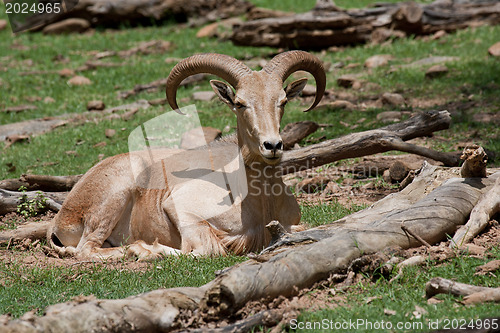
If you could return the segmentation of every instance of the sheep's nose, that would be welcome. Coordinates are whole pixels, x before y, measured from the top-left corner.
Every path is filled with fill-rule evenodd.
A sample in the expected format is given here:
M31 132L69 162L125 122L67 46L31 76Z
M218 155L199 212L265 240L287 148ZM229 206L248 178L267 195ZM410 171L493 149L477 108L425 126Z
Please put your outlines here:
M280 150L282 150L283 146L282 140L270 141L268 140L263 142L263 145L266 150L271 151L274 153L275 153Z

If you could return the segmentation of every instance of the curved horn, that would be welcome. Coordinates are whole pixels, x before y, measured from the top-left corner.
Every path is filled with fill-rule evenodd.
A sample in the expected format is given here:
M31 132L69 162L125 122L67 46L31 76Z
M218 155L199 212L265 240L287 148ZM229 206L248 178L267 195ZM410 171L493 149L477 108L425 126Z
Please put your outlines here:
M236 88L240 79L244 76L252 72L252 70L235 58L225 55L213 53L206 53L202 54L197 54L182 60L173 68L168 77L166 85L166 97L169 104L174 110L178 109L176 98L177 89L181 82L186 78L195 74L202 73L206 73L216 75L225 80L235 88Z
M304 51L289 51L276 55L262 70L271 75L275 75L280 78L283 82L294 72L301 70L306 71L312 74L316 81L316 94L314 102L306 111L313 109L319 103L323 96L326 85L326 74L322 62L315 56Z

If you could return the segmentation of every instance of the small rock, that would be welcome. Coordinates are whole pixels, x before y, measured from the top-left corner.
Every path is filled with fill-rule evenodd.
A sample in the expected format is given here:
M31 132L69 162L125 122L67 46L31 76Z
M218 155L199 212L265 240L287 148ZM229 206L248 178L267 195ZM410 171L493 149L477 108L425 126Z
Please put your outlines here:
M43 100L45 104L47 104L54 103L55 101L55 99L51 97L48 96L43 99Z
M212 127L199 127L193 129L186 132L182 135L181 140L180 147L183 149L193 149L199 147L204 146L220 138L222 133L220 130Z
M337 182L333 181L329 181L331 182L328 182L323 192L326 194L330 194L339 193L341 192L341 189Z
M315 110L334 109L341 109L352 110L356 109L356 105L348 101L344 100L337 100L332 102L323 104L315 108Z
M357 74L347 74L340 76L337 80L337 84L342 87L347 88L349 88L353 86L354 82L358 81L358 78L361 76Z
M481 246L470 243L471 244L465 244L461 246L460 247L461 252L465 252L471 255L484 256L485 253L487 249Z
M291 16L295 14L296 13L291 12L287 12L258 7L254 7L245 15L247 15L247 19L248 21L260 19L271 18L280 17Z
M106 129L105 131L105 135L107 138L111 138L112 137L116 134L116 130L112 129Z
M238 17L234 17L225 19L208 25L202 28L197 32L196 37L200 38L207 37L224 37L229 34L230 31L232 31L233 26L242 23L242 20Z
M430 37L431 40L437 40L443 37L447 34L445 30L439 30Z
M100 142L98 143L93 145L94 148L101 147L103 147L107 145L107 143L103 141L104 142Z
M6 20L0 20L0 31L5 29L6 28L8 23L7 22Z
M384 314L388 316L392 316L397 314L398 313L394 310L386 309L384 309Z
M380 55L375 55L370 57L365 61L364 66L368 68L374 68L387 65L389 61L393 59L393 56L388 54L384 54Z
M402 119L402 113L398 111L387 111L377 114L376 119L384 123L388 123L392 122L399 121Z
M390 178L394 181L399 182L403 180L408 174L410 170L410 168L400 161L397 161L391 165L389 169Z
M401 106L405 104L405 100L403 96L399 94L395 93L387 93L387 92L382 95L382 101L385 105L386 104L394 106Z
M99 100L92 100L87 103L87 110L104 110L105 108L105 103Z
M432 56L415 61L403 67L425 66L429 65L433 65L442 63L456 61L460 59L459 57L445 56Z
M384 171L382 177L385 182L390 184L391 182L392 184L392 179L391 179L389 170L387 169L385 170Z
M302 191L308 193L314 193L320 191L321 191L326 187L328 182L329 182L329 179L323 176L316 176L312 178L308 178L301 181L297 184L297 188Z
M79 33L83 32L90 28L90 24L87 20L78 18L71 18L64 20L48 25L41 31L45 34L58 34Z
M71 151L66 151L65 153L70 156L77 156L77 152L74 150L69 150Z
M493 56L498 57L500 56L500 42L498 42L494 44L488 49L488 53Z
M302 91L301 95L303 96L301 97L315 96L316 92L316 88L315 86L310 84L306 84L306 85Z
M480 266L476 267L476 271L475 275L485 275L491 272L494 272L500 269L500 260L492 260L485 264Z
M213 99L216 95L215 92L211 91L201 91L197 92L194 92L192 96L194 100L203 101L209 101Z
M362 87L362 82L360 81L355 81L352 86L352 89L356 90L360 90Z
M67 77L74 76L75 74L75 73L72 69L64 68L60 70L59 69L58 74L62 77Z
M344 67L347 69L351 69L359 67L362 64L358 63L350 63Z
M92 82L87 78L83 76L75 76L66 82L70 85L90 85Z
M148 103L151 105L165 105L167 103L167 99L165 98L158 98L156 99L148 100Z
M212 37L213 37L216 35L218 26L218 22L215 22L203 27L199 30L198 31L196 35L197 38Z
M434 65L427 70L425 74L425 77L431 79L439 77L444 75L445 74L449 71L447 67L443 65Z

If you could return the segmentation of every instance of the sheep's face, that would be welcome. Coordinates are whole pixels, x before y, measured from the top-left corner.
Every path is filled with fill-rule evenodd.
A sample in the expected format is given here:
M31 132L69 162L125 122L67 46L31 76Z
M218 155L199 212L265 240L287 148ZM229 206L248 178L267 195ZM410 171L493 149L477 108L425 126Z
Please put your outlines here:
M283 152L283 144L280 134L280 124L286 103L301 92L308 79L301 79L293 82L283 89L281 81L263 72L254 72L238 83L235 94L229 85L220 81L212 80L211 85L221 100L228 105L237 116L238 136L238 141L246 160L261 160L268 164L277 164L281 159Z

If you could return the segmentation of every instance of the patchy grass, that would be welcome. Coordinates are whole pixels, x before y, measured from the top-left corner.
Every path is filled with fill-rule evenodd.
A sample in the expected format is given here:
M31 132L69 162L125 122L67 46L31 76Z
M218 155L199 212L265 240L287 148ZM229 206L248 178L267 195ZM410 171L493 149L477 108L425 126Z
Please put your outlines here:
M194 257L186 255L169 257L150 263L147 268L136 271L118 263L113 266L105 263L87 263L68 266L48 267L38 267L31 265L27 265L22 261L6 262L0 261L0 313L7 314L17 317L28 311L36 310L41 314L45 307L49 305L67 301L76 296L85 296L92 295L98 298L112 299L123 298L161 288L170 288L184 286L198 287L214 279L216 271L243 261L245 257L230 256L224 257Z
M472 306L465 306L459 303L461 298L442 294L434 297L442 302L435 304L428 304L425 297L425 285L432 277L441 277L464 283L489 287L498 287L498 278L492 274L484 276L473 276L476 267L481 265L492 259L500 259L500 249L496 247L490 251L491 258L475 258L464 255L460 255L443 264L439 264L429 259L423 267L408 267L403 270L402 277L391 283L385 279L381 279L371 282L372 275L345 291L338 291L336 296L346 298L347 306L339 306L334 309L328 309L312 312L304 312L298 318L296 323L292 323L290 331L297 332L329 332L338 325L348 325L341 331L360 332L426 332L436 329L443 329L447 324L449 329L455 325L470 324L473 319L498 317L498 306L490 304L483 304ZM317 327L311 330L298 328L305 328L308 323Z

